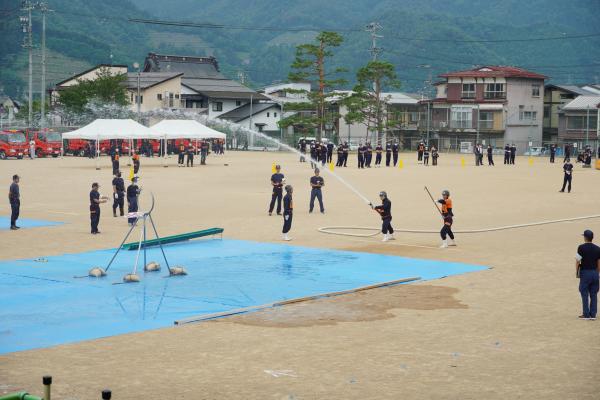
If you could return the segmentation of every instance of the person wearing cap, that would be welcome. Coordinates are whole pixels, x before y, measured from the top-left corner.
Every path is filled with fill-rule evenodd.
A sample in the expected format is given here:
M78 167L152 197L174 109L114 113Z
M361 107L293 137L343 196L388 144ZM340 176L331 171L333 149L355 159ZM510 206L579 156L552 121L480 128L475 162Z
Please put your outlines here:
M350 147L347 141L345 141L343 147L343 156L344 154L343 161L343 167L347 167L348 155L349 155Z
M134 174L137 175L139 171L140 165L140 157L138 153L134 150L132 155L134 170Z
M565 186L566 188L568 183L568 191L570 194L572 181L573 164L569 161L571 160L565 160L563 167L564 174L563 181L563 185L561 190L560 191L562 194L565 190Z
M328 150L327 145L323 142L321 142L320 147L320 159L322 166L325 166L326 163L328 158Z
M417 149L418 157L418 162L420 162L423 160L423 156L425 147L425 144L422 142L420 142Z
M194 146L190 143L187 150L186 167L193 167L194 159Z
M315 161L317 161L318 153L318 147L317 143L313 140L310 144L310 159L311 167L313 170L316 166Z
M319 176L320 170L315 167L314 174L310 179L311 190L310 203L309 213L313 213L314 205L315 198L318 199L321 213L324 213L324 209L322 197L322 190L321 190L325 183L323 177Z
M430 165L429 164L429 157L430 155L428 146L424 146L423 151L423 164L426 166Z
M100 204L107 202L108 198L100 195L99 190L100 185L96 182L92 183L92 188L89 195L90 203L90 210L91 230L91 234L99 234L98 226L100 219Z
M276 171L271 177L271 184L273 188L272 194L272 198L270 203L268 215L271 216L275 206L275 203L277 203L277 215L281 215L281 204L283 195L282 191L285 178L281 171L280 164L275 166Z
M398 161L399 145L397 141L396 139L392 145L392 154L394 168L396 166Z
M19 216L20 210L20 190L19 186L20 178L16 173L12 178L12 182L9 188L9 192L8 197L11 208L10 230L17 230L21 228L16 225L17 220Z
M583 234L584 239L584 243L578 246L576 257L576 276L580 279L579 288L582 300L582 307L583 313L578 318L595 320L597 313L597 297L599 289L600 253L600 248L592 243L594 235L591 230L585 230Z
M550 147L550 163L554 163L555 161L556 150L557 148L555 144L552 144Z
M372 156L372 146L370 142L369 141L366 145L365 150L365 164L366 168L371 168Z
M487 150L488 166L494 166L493 155L493 149L491 145L492 144L488 144Z
M124 216L124 208L125 188L125 184L120 171L118 171L115 177L112 182L113 190L113 203L112 207L113 211L113 217L117 217L116 211L119 207L120 216Z
M450 193L448 190L442 191L442 199L437 201L442 205L441 211L443 219L444 224L440 232L442 243L441 248L446 248L449 246L456 246L456 243L454 241L454 235L451 229L453 222L453 208L452 201L450 198ZM451 238L450 239L450 243L447 242L447 237Z
M436 147L435 146L431 146L432 165L433 166L437 166L438 164L438 162L437 161L439 157L439 153Z
M515 161L517 149L516 145L513 143L510 148L510 164L513 165L515 164Z
M326 146L327 150L327 163L332 163L334 146L333 142L328 142Z
M376 156L375 161L375 167L381 167L383 148L380 141L379 143L378 141L376 148L375 149Z
M357 154L358 160L358 167L359 169L363 169L365 164L365 160L366 146L363 145L362 142L359 145Z
M337 159L336 166L338 167L342 167L344 162L344 146L345 145L341 144L337 147Z
M137 219L137 214L139 207L138 197L141 192L141 190L137 184L138 177L133 177L131 184L127 188L126 193L128 205L128 224L131 225L136 223Z
M112 161L112 165L113 175L116 175L119 170L119 154L118 149L116 149Z
M284 241L289 241L292 239L288 236L288 232L291 230L293 214L293 200L292 196L293 192L293 187L290 185L286 185L285 188L286 194L283 199L284 209L283 217L284 221L282 232Z
M186 150L185 149L185 145L183 141L181 141L179 145L178 156L178 167L183 167L184 165L184 158Z
M374 207L372 203L369 204L375 211L379 213L382 219L382 227L383 241L395 240L394 235L393 237L394 230L391 224L392 217L391 212L391 201L389 200L385 191L381 191L379 194L382 204Z

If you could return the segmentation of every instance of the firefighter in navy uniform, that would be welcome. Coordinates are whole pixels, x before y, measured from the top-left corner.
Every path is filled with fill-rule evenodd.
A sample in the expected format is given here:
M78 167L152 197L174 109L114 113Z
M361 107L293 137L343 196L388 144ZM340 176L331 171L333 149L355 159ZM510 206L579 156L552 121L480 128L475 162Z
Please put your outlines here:
M19 216L20 210L20 190L19 186L20 178L18 175L13 175L11 184L9 188L9 192L8 196L11 209L11 213L10 230L17 230L21 228L16 225L17 220Z
M303 137L300 141L299 145L299 149L301 153L300 162L305 162L306 146L306 141Z
M490 143L487 148L487 152L488 164L490 166L494 166L493 155L493 149Z
M293 187L290 185L286 185L285 188L286 194L283 199L284 209L283 219L284 219L283 227L282 232L284 241L289 241L292 239L288 235L292 225L293 211L293 200L292 196L293 192Z
M112 164L113 175L116 175L119 170L119 153L117 149L113 157Z
M322 188L325 184L323 177L319 175L320 171L317 167L314 171L314 176L310 178L311 192L309 207L309 213L313 213L315 197L319 201L320 211L322 213L324 213L324 209L322 195Z
M504 164L510 164L510 147L507 143L504 148Z
M186 150L185 146L183 142L180 142L179 148L178 151L178 165L179 167L183 167L184 165L184 158Z
M554 163L555 162L556 148L556 147L553 143L550 148L550 163Z
M568 160L564 162L563 168L564 174L562 190L561 188L560 193L564 192L567 185L568 183L568 191L570 194L572 181L573 164Z
M418 153L418 162L422 161L423 160L423 156L425 148L425 146L423 142L422 142L420 143L419 143L417 151Z
M365 165L367 168L371 168L372 156L372 148L371 143L367 143L366 145L365 152Z
M381 143L378 143L375 149L376 156L375 161L375 165L376 167L380 167L381 166L382 158L383 147L382 147Z
M282 190L285 179L284 175L280 172L281 170L280 165L276 165L276 171L271 177L271 184L273 188L272 194L272 198L270 203L268 215L271 216L275 206L275 203L277 203L277 209L276 211L278 215L282 215L281 214Z
M366 151L366 147L361 143L360 143L357 154L358 158L358 168L360 169L364 168L364 164L365 164L364 160L364 156Z
M391 201L389 200L385 191L383 191L378 194L383 204L374 207L372 203L370 203L371 208L378 212L382 219L382 227L383 241L395 240L394 235L393 237L394 230L391 224L392 217L391 212Z
M429 164L429 155L430 155L428 146L424 146L423 151L423 165L428 166Z
M317 161L318 148L316 143L315 141L311 141L310 146L310 154L311 162L310 160L311 166L311 167L313 170L316 166L315 161Z
M128 204L128 222L130 225L135 224L137 220L137 216L136 214L139 210L139 206L138 197L141 191L137 184L137 177L134 177L131 184L127 188L126 193Z
M343 163L343 167L347 167L347 164L349 152L350 148L348 143L346 142L344 142L343 151L344 157Z
M140 157L138 153L134 151L133 155L132 155L134 170L134 174L137 175L139 171L140 165Z
M190 143L188 147L187 152L186 167L193 167L194 159L194 146Z
M438 164L437 159L438 161L439 154L437 148L434 146L431 147L432 164L433 166L437 166Z
M389 167L390 165L392 148L392 144L388 141L386 144L385 153L386 151L386 159L385 157L386 163L386 167Z
M392 151L393 163L394 167L397 165L398 159L399 145L397 141L394 141L393 145L392 146Z
M332 142L329 142L326 147L327 147L327 163L332 163L332 161L334 145Z
M112 182L113 192L113 203L112 207L113 211L113 217L117 217L116 211L119 207L120 216L124 216L124 210L125 188L125 184L120 171L119 170Z
M324 142L321 142L320 147L320 160L323 166L326 164L328 157L328 149Z
M442 193L442 199L438 200L442 207L441 210L444 224L440 232L442 243L441 248L446 248L449 246L456 246L456 243L454 241L454 235L451 229L453 222L453 208L452 201L450 198L450 194L448 190L444 190ZM450 243L447 242L447 237L451 238L450 239Z
M337 148L337 159L336 166L339 167L343 166L344 156L344 148L343 144L340 144Z
M98 190L100 186L95 181L92 185L92 189L89 194L90 204L91 234L99 234L98 226L100 219L100 204L104 203L108 200L105 196L101 196Z
M515 144L512 144L510 148L510 164L514 165L515 163L516 154L517 148Z

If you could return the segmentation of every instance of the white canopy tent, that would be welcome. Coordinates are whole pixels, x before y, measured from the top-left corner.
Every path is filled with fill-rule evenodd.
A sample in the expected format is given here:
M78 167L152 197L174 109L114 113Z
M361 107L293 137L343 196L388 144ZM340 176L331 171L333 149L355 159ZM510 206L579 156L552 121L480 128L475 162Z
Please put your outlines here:
M198 139L226 139L226 134L215 130L195 120L162 120L162 121L152 126L152 129L160 133L165 141L162 149L166 149L166 140L175 139L196 139L196 149ZM166 152L164 152L163 156L166 167Z
M144 126L130 119L98 119L83 127L73 131L62 134L63 139L84 139L96 141L96 169L99 169L99 143L101 140L120 139L128 140L143 139L160 139L164 136L153 129Z

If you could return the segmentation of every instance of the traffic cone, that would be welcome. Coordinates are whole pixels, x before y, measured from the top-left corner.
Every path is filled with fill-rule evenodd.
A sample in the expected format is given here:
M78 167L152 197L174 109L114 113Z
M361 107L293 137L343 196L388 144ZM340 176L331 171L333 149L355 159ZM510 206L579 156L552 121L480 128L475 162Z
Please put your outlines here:
M333 172L334 170L334 165L331 161L329 164L329 170Z
M534 160L533 157L530 156L528 160L530 166L532 166L534 164Z
M461 167L465 167L465 161L464 157L461 157L461 162L460 160L461 166Z
M399 169L403 169L404 165L404 163L402 159L400 159L398 163L398 167Z

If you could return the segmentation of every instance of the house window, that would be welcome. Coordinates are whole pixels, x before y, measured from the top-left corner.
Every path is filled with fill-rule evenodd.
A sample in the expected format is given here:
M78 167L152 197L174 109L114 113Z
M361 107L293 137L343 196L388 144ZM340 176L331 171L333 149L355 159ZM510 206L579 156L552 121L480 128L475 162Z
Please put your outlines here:
M239 106L237 107L241 106L241 102L242 104L241 100L236 100L236 106Z
M522 121L536 121L537 119L537 111L525 111L524 106L519 106L519 119Z
M471 108L467 107L453 107L451 113L451 128L457 129L461 129L472 128L472 115L473 113Z
M175 94L175 98L178 99L179 99L180 95L179 94Z
M588 123L588 118L585 116L567 116L567 130L585 130L589 127L591 131L595 130L597 123L597 116L589 116L589 126Z
M276 119L277 115L277 112L274 112L274 116Z
M266 114L267 118L270 117L270 113L268 111Z
M163 94L159 93L157 95L157 100L162 101L162 95Z
M544 117L545 118L550 118L551 116L551 106L544 106L544 111L543 109Z
M134 92L130 93L130 100L133 104L134 98L134 94L132 93Z
M223 103L221 102L215 102L213 103L212 104L212 111L219 112L223 110Z
M538 84L533 84L532 87L532 97L540 97L540 85Z
M561 93L559 97L560 97L561 100L572 99L574 99L574 94L568 93Z
M479 113L479 125L480 129L493 129L493 119L494 121L493 114L495 113L488 111L483 111Z
M138 104L143 104L143 95L138 98L138 96L135 96L135 102L136 104L140 103ZM139 98L139 102L138 100Z
M461 97L464 99L471 99L475 98L475 83L466 83L462 84L462 93Z
M169 107L173 107L174 105L174 95L173 93L169 93Z
M500 83L488 83L485 88L484 97L487 99L501 99L506 97L506 94L504 90L504 84Z

